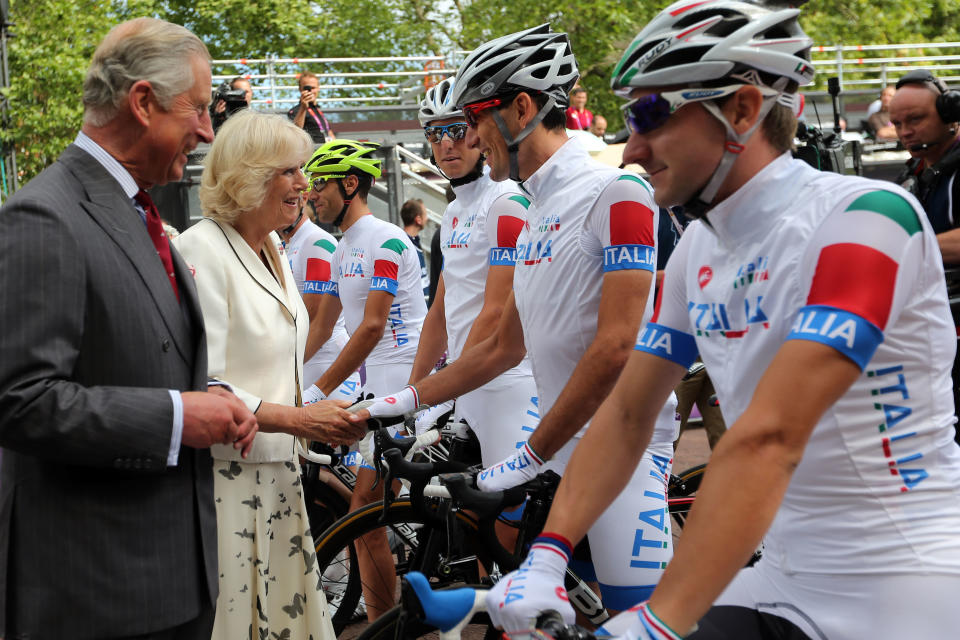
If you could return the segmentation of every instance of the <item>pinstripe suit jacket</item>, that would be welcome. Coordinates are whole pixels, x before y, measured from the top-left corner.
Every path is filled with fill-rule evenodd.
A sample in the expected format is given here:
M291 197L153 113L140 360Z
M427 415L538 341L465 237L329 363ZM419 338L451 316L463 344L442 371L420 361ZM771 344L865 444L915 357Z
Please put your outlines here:
M210 452L181 447L177 467L166 467L173 421L173 405L168 390L205 390L207 363L202 319L192 277L176 250L172 251L181 299L179 305L141 219L117 182L88 153L71 145L60 159L0 207L0 446L4 447L0 483L0 630L9 639L28 634L30 638L100 638L139 634L184 623L217 598L216 531Z

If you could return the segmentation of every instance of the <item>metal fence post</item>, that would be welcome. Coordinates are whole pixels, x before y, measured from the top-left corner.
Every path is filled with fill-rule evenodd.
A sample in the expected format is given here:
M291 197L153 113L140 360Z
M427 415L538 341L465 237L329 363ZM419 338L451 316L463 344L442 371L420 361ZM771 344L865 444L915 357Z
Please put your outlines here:
M395 144L385 144L381 146L381 150L384 155L384 161L388 194L387 202L388 206L388 216L390 222L402 227L400 212L404 201L402 168L399 156Z

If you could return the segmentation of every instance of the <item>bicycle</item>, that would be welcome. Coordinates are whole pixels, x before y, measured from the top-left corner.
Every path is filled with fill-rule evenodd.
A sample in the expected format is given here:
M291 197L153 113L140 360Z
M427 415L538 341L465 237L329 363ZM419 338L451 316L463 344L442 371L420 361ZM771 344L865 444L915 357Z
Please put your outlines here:
M354 545L366 534L382 526L390 527L395 536L394 552L397 576L402 576L415 568L424 571L440 584L475 583L480 579L477 557L489 574L495 577L516 567L530 543L541 530L559 478L538 481L538 485L524 488L528 504L519 526L521 530L517 548L509 552L501 547L493 531L493 521L505 503L502 494L480 492L470 487L473 476L443 476L443 482L456 484L454 501L425 501L423 493L447 496L441 488L426 484L441 469L435 464L418 464L405 461L399 450L384 453L388 461L387 487L393 476L412 479L410 497L398 500L387 499L367 506L340 520L316 540L317 560L325 574L338 576L338 583L325 582L324 589L345 594L332 614L335 630L338 634L352 618L354 603L358 602L362 589L356 567L349 559L356 553ZM703 464L679 475L670 477L668 507L678 526L682 527L703 473ZM594 623L601 623L607 615L599 598L576 574L569 571L567 588L572 602ZM464 512L466 508L480 513L480 519ZM515 495L507 501L517 504L523 498ZM403 446L401 441L394 440L390 446Z

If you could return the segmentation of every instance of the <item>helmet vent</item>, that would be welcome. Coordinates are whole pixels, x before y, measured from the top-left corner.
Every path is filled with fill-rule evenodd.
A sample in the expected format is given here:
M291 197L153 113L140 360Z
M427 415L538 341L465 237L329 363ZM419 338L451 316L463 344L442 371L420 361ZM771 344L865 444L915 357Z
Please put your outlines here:
M650 72L665 68L669 68L682 65L698 62L712 48L709 44L704 46L690 47L666 53L655 60L647 67L646 71Z

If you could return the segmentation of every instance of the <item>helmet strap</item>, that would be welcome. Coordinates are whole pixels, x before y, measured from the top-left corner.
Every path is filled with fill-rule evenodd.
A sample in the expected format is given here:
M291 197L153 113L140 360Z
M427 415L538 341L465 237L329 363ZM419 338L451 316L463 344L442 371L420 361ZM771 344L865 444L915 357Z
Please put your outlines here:
M518 153L519 145L542 121L545 117L556 105L555 97L549 95L546 103L526 126L514 138L510 133L504 121L497 110L492 115L507 147L510 167L509 178L520 183Z
M344 204L340 212L336 218L332 223L334 227L340 227L352 201L359 191L359 186L350 194L347 193L343 185L343 178L338 178L337 183L338 189L344 201Z
M713 206L713 202L721 186L726 179L739 155L744 149L746 143L761 125L766 116L777 102L780 95L788 80L781 77L772 88L778 91L777 95L764 97L756 122L747 131L738 134L722 113L714 100L701 103L706 110L724 125L726 132L726 140L722 157L708 182L683 206L685 215L692 219L704 218Z
M481 155L475 165L468 174L458 178L449 179L450 185L455 188L471 183L483 176L483 168L485 161L484 157Z
M302 219L304 214L303 207L307 205L304 203L301 207L298 215L295 221L290 225L282 230L282 234L285 236L289 236L296 228Z

